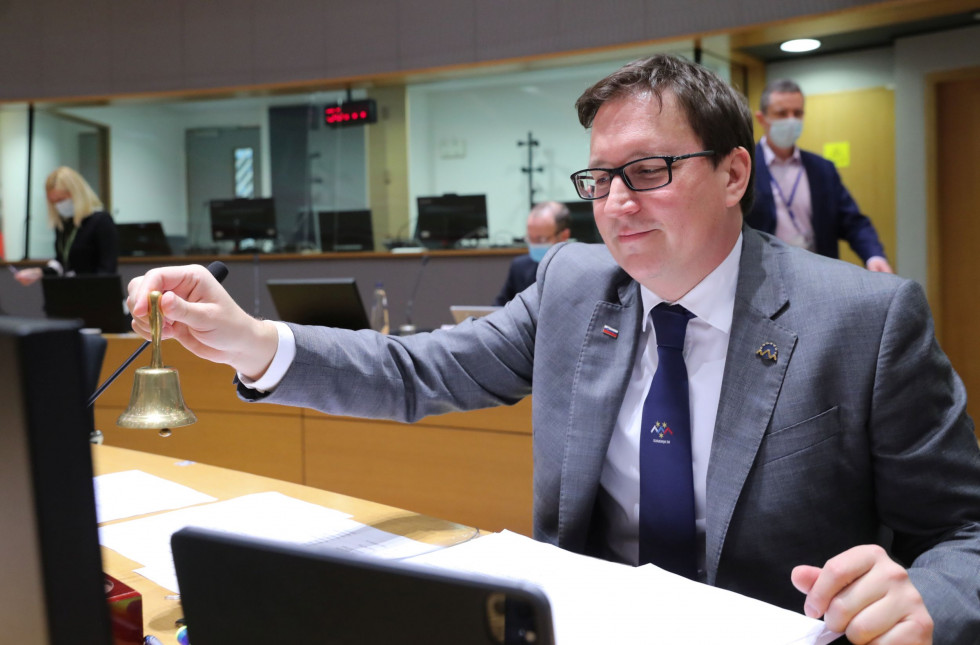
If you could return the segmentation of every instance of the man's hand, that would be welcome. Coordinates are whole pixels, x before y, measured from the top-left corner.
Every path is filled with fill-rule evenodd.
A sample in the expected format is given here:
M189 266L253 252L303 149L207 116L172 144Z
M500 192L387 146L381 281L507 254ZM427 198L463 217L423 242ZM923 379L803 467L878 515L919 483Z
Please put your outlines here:
M174 338L195 355L214 362L229 364L246 377L256 379L264 373L274 357L278 347L278 334L273 323L255 319L240 308L206 268L198 265L154 269L129 282L127 304L133 316L132 329L147 340L151 337L148 310L148 296L151 291L161 291L160 306L163 320L161 335L163 339Z
M25 286L32 284L37 281L43 276L43 272L41 268L34 267L30 268L24 269L18 271L14 274L14 278L21 284Z
M911 582L907 572L902 566L890 559L884 549L876 545L862 545L850 549L826 562L823 568L808 566L796 566L790 576L795 587L807 595L804 604L805 615L814 618L823 617L827 628L846 635L849 641L855 645L928 645L932 644L933 622L918 591Z
M873 272L882 272L892 274L894 272L886 259L880 256L873 256L867 260L866 265L867 269Z

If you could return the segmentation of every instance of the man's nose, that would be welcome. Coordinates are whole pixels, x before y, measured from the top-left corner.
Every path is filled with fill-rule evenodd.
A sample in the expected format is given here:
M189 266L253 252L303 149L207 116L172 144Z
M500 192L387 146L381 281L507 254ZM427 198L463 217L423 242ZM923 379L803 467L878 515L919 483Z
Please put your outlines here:
M623 212L629 212L636 207L635 194L626 184L622 176L617 175L612 178L610 185L610 191L606 198L606 211L614 215Z

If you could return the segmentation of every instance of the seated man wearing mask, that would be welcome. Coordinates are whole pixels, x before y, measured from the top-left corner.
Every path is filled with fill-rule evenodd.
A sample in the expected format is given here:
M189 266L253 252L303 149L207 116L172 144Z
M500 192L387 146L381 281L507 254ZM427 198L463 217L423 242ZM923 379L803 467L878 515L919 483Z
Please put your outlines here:
M538 264L552 245L567 240L570 235L570 212L564 204L554 201L538 203L529 213L526 226L526 239L529 250L528 254L519 256L512 261L506 281L493 303L496 306L503 306L517 294L534 283Z

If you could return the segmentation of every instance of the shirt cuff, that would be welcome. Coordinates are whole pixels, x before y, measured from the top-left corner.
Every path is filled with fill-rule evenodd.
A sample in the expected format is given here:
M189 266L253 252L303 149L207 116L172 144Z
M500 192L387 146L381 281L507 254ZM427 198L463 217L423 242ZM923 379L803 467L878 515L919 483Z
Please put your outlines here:
M239 382L245 387L265 393L270 392L276 388L291 366L296 354L296 346L294 334L286 323L278 321L273 321L278 333L278 344L276 353L270 365L264 374L254 381L239 373L237 375Z

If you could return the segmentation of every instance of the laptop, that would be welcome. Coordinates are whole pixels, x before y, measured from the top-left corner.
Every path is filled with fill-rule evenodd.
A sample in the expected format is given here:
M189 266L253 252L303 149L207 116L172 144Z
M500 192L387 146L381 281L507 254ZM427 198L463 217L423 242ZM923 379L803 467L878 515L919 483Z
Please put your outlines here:
M307 325L317 325L356 330L370 328L370 323L354 278L324 278L320 279L270 279L266 284L280 320Z
M168 256L172 254L171 247L160 222L146 222L142 223L117 223L116 227L118 235L119 249L119 256Z
M99 328L104 333L125 333L131 331L130 318L123 307L124 295L121 276L117 274L108 275L82 275L71 277L42 277L42 287L45 314L48 318L81 319L85 328Z
M499 306L459 305L450 306L450 312L456 325L471 317L476 318L480 318L503 308Z
M195 645L265 645L277 643L467 645L555 644L550 606L544 593L533 585L474 574L427 568L420 565L339 551L329 551L190 527L175 532L171 543L189 641Z

